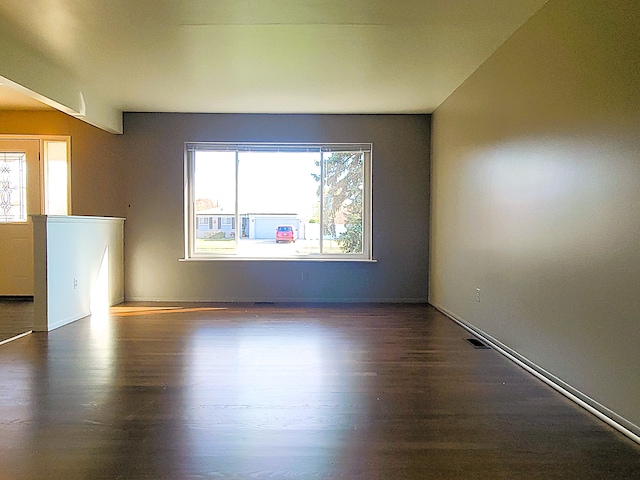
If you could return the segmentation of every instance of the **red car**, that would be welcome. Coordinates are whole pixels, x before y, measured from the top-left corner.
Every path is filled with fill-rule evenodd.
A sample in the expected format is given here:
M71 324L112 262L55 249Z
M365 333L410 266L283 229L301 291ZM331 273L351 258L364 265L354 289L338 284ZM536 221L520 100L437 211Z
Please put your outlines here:
M285 242L291 242L295 243L296 239L296 233L294 227L290 225L281 225L276 228L276 243Z

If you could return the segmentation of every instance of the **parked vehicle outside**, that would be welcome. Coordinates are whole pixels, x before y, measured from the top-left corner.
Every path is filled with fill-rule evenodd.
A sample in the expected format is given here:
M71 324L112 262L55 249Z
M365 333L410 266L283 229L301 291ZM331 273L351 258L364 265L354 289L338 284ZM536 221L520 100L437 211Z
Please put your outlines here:
M276 243L287 242L291 242L295 243L296 239L296 233L295 228L291 225L281 225L276 228Z

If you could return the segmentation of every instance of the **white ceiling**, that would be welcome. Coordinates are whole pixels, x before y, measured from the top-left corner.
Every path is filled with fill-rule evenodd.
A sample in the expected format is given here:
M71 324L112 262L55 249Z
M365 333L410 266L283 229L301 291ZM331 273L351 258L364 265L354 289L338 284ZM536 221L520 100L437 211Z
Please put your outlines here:
M543 0L111 0L0 0L0 27L13 38L59 67L78 83L91 86L110 105L122 111L293 113L430 113L547 1ZM38 106L26 97L23 108L15 96L8 98L0 86L0 109L34 108ZM0 75L11 80L11 72L0 71Z

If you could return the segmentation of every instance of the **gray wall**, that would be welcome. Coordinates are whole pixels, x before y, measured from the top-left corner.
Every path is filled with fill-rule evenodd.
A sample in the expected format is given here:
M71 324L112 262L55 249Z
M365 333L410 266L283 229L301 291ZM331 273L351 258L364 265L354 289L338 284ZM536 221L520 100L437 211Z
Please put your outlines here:
M123 138L127 153L128 171L125 270L126 299L131 300L212 301L423 301L427 299L428 261L430 117L425 115L239 115L127 113L124 118L125 130ZM373 142L373 254L378 263L303 262L281 261L230 261L178 262L184 253L183 200L184 143L191 141L348 142Z
M431 267L430 301L492 336L635 425L636 434L640 423L640 182L640 35L640 3L635 0L604 2L577 0L551 0L436 110L433 119ZM476 302L476 288L481 288L481 302Z

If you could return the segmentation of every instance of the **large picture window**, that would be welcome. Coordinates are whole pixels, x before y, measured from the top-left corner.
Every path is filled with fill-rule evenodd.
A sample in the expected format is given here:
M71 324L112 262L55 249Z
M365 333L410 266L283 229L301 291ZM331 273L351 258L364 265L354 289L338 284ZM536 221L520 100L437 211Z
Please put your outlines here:
M185 238L187 259L236 259L371 260L371 144L278 144L236 143L188 143L186 147Z

